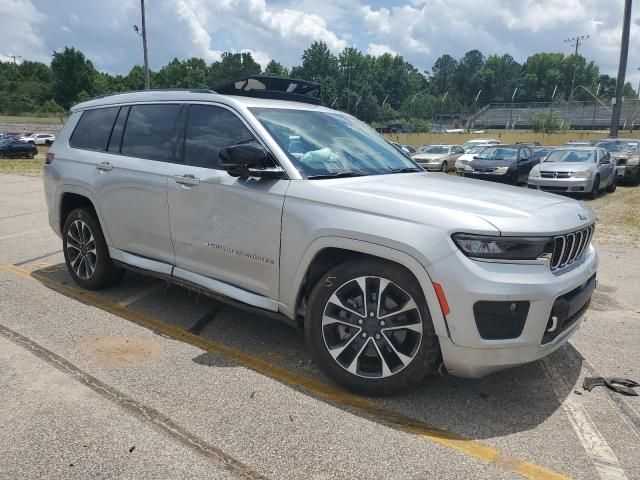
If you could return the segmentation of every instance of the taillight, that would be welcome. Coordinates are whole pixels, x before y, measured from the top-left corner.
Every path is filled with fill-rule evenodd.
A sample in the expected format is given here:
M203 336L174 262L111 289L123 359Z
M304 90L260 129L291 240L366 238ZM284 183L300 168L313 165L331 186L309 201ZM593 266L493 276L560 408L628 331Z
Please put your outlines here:
M54 153L48 152L46 155L45 164L47 164L47 165L52 163L54 159Z

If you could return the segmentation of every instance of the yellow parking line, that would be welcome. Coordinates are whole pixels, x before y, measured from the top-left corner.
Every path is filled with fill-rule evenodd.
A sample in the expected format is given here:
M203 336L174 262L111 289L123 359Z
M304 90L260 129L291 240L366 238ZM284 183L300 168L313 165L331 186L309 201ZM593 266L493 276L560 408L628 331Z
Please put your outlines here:
M62 284L37 273L33 273L13 265L0 262L0 269L37 281L54 290L88 305L93 306L136 323L142 326L167 335L198 347L206 351L226 357L252 370L321 398L346 406L397 429L437 443L487 463L530 479L549 480L567 479L569 477L529 462L505 454L494 448L440 429L429 426L421 422L378 405L364 398L347 392L339 388L293 372L219 342L203 338L139 312L134 311L81 289Z

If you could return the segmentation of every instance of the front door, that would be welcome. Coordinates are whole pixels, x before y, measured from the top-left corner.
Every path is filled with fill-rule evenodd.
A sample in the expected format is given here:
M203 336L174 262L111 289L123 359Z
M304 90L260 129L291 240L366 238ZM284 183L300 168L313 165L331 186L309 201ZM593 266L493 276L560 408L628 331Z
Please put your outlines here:
M219 167L219 153L222 148L256 139L254 135L236 113L226 107L207 104L191 104L188 111L183 150L184 165L180 175L169 179L168 197L170 226L175 253L175 276L191 279L184 272L192 272L274 300L278 298L281 217L285 195L290 180L274 180L233 177Z

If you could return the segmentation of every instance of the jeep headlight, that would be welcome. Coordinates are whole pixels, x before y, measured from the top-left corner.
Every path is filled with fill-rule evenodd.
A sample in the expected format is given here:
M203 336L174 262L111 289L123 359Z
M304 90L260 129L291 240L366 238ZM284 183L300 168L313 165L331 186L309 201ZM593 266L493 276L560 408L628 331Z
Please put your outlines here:
M496 174L506 174L509 168L510 167L504 166L500 167L497 167L494 171L493 173Z
M572 173L572 177L577 178L589 178L592 176L592 172L589 170L585 170L587 171L577 171Z
M452 234L452 238L457 246L466 256L477 259L490 259L507 261L512 260L536 260L544 255L553 253L553 238L549 237L513 237L491 236L460 233Z
M470 172L473 172L473 168L469 165L467 164L466 166L465 164L464 171Z

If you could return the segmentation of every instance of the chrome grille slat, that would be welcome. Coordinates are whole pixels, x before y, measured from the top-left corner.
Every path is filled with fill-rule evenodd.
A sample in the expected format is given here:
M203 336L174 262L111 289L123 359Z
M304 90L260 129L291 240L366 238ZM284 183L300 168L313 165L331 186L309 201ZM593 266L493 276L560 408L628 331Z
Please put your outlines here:
M570 265L580 259L589 246L591 242L595 228L593 224L578 230L554 237L554 248L550 265L552 271L560 269Z

